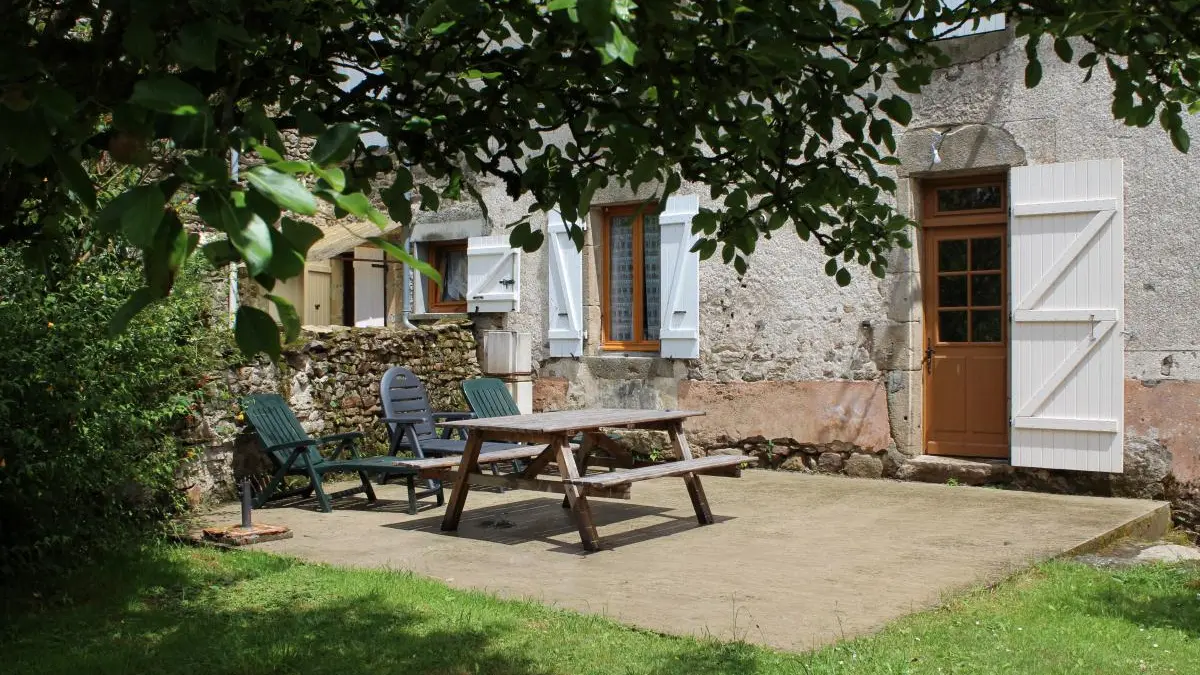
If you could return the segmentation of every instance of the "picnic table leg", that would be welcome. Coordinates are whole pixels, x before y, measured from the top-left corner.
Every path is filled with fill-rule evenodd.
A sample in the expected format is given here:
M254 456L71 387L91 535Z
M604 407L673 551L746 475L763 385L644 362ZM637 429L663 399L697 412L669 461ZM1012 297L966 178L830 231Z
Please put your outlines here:
M577 525L585 551L598 551L600 547L599 537L592 520L589 503L582 489L568 480L579 477L574 455L566 437L557 437L552 442L556 449L556 459L564 484L565 492Z
M586 475L588 463L589 454L594 451L594 441L591 434L585 432L582 437L578 450L575 454L576 460L578 464L577 468L580 475ZM570 500L565 494L562 503L562 508L570 508Z
M458 473L450 497L441 528L444 531L452 531L457 529L469 487L469 477L471 473L478 470L478 459L483 442L482 434L475 430L469 430L468 439L458 469Z
M700 525L706 525L714 522L699 475L694 473L688 473L683 476L698 521ZM684 460L692 459L691 451L682 430L682 423L675 423L668 430L672 444L680 458Z

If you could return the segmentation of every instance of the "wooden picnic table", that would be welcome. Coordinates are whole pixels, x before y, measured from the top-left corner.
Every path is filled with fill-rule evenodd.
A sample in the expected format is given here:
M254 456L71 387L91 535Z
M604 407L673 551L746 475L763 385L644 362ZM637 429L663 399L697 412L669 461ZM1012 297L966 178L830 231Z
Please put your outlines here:
M446 470L445 477L454 482L441 530L452 531L457 529L470 484L566 493L566 504L574 515L584 548L590 551L599 550L600 543L588 503L588 496L629 498L629 487L632 482L670 476L683 476L700 525L710 524L714 521L698 474L735 472L742 463L752 462L753 458L725 455L694 458L681 428L686 418L705 414L699 411L667 410L590 409L541 413L446 422L442 425L467 431L467 441L463 455L455 470ZM600 447L610 454L629 455L603 433L605 429L641 429L667 431L679 460L606 473L586 475L587 460L593 451ZM527 456L532 458L520 473L504 476L486 476L479 471L480 449L486 441L522 442L545 445L544 449L529 448ZM552 461L557 463L560 479L538 478L539 473ZM577 435L582 435L578 449L573 451L570 440ZM633 458L627 455L620 464L634 468Z

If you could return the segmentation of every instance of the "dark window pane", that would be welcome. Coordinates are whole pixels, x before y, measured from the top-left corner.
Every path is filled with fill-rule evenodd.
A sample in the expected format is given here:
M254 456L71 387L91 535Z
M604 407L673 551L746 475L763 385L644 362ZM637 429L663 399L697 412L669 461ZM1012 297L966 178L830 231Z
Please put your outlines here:
M971 279L971 305L976 306L1000 306L1002 302L1002 274L991 274L973 275Z
M971 342L1001 342L1003 338L1001 310L972 310L971 315Z
M939 307L967 307L967 275L957 275L955 276L940 276L938 280Z
M1002 238L977 238L971 241L971 270L1001 270L1002 258Z
M660 306L660 227L657 215L646 215L643 219L643 274L644 316L643 335L646 340L659 340Z
M939 311L939 341L944 342L968 342L968 312L965 310Z
M967 270L967 240L947 240L938 242L938 272L959 271Z
M1001 186L993 185L989 186L965 187L959 188L946 188L937 190L937 210L941 212L1001 208Z
M607 336L609 340L632 340L634 327L633 319L634 289L633 251L634 253L633 223L631 217L613 217L610 223L608 242L609 270L609 311Z

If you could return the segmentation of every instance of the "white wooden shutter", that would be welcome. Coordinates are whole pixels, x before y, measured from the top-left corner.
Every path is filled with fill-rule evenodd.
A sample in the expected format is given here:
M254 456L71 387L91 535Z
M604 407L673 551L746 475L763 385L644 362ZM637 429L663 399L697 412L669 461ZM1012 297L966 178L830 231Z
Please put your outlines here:
M1112 472L1123 471L1123 176L1121 160L1102 160L1014 168L1011 173L1010 278L1011 304L1011 356L1012 464L1018 466Z
M690 250L697 238L692 234L692 220L699 210L698 198L694 195L669 197L665 209L659 216L661 239L661 254L660 355L665 358L692 359L699 358L699 255Z
M571 238L568 229L559 212L555 210L548 213L547 242L549 257L548 319L548 338L551 357L580 357L583 352L583 334L582 255Z
M467 310L472 313L489 312L516 312L520 310L520 262L519 249L512 248L507 236L469 237L467 251Z

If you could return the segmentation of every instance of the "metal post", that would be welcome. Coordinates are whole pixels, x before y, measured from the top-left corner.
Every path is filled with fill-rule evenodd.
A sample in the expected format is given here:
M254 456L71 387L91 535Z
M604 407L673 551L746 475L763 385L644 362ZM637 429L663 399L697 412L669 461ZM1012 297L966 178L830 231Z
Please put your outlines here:
M252 527L251 516L252 509L251 490L251 486L249 478L244 478L242 482L241 499L241 528L247 530Z

